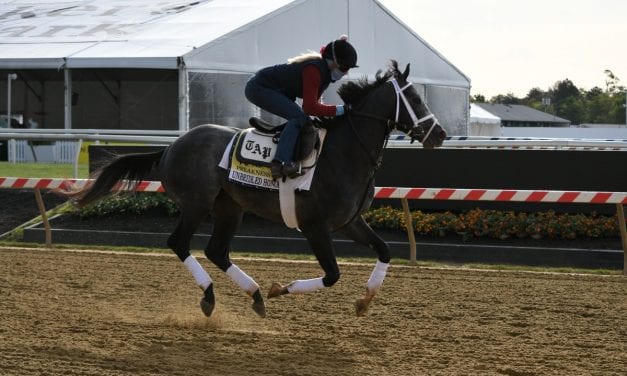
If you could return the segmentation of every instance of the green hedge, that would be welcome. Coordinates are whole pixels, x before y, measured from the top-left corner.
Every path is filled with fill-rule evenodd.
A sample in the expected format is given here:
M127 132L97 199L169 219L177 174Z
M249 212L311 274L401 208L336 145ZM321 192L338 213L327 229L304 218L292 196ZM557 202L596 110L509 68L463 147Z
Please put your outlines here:
M450 235L460 235L465 238L484 237L500 239L517 238L533 238L574 239L580 237L598 238L603 237L620 237L617 216L604 216L596 214L559 214L552 211L527 213L519 213L511 211L502 211L475 209L461 213L443 212L428 212L416 211L412 212L413 227L416 233L425 236L442 237ZM113 215L120 213L141 214L149 211L160 212L164 215L173 216L178 215L178 210L172 201L161 193L140 193L133 195L122 195L114 196L82 209L77 214L82 218ZM364 216L367 222L374 228L398 230L405 231L405 222L402 210L387 206L369 210Z
M81 218L85 218L107 216L124 213L135 214L142 214L150 210L161 212L165 215L174 216L178 214L178 209L174 203L165 195L161 193L153 193L147 192L130 195L126 194L114 195L80 209L77 213Z

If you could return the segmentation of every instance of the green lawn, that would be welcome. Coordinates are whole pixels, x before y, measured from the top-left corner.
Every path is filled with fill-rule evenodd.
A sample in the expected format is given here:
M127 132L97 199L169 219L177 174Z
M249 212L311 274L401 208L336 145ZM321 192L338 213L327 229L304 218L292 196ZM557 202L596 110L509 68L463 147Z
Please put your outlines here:
M38 178L74 178L74 168L72 164L40 163L18 163L0 162L0 177L15 177ZM78 178L88 178L88 164L79 164L78 173Z

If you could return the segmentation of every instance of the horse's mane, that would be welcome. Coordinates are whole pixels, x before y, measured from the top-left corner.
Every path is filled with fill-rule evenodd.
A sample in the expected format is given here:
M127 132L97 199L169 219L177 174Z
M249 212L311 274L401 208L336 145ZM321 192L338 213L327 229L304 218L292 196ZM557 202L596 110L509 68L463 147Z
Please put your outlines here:
M395 60L391 60L389 68L383 75L381 70L378 70L375 75L375 82L368 82L367 77L364 77L354 82L350 81L342 85L338 90L338 94L345 104L357 105L371 92L385 83L391 78L400 76L401 74L398 69L398 65Z

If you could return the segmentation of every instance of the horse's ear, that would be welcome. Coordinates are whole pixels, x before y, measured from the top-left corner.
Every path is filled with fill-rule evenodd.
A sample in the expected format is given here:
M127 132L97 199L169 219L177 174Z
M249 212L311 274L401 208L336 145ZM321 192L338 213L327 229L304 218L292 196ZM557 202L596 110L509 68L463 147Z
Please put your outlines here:
M392 75L392 77L397 78L398 78L401 73L400 72L398 68L398 64L396 60L392 59L389 62L389 71Z
M403 71L401 78L402 76L403 81L407 81L408 75L409 77L410 68L410 64L408 63L404 72Z

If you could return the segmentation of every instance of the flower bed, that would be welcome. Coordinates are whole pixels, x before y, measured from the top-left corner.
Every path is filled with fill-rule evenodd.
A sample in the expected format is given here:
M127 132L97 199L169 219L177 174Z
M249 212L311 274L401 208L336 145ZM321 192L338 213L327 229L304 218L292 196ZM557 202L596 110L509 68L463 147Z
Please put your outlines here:
M620 236L617 216L603 216L596 214L560 214L553 211L526 213L518 213L511 211L502 211L475 209L461 213L443 212L434 212L430 213L419 211L412 212L413 227L417 234L439 237L455 234L465 237L485 237L498 239L519 238L527 238L574 239L580 237L588 237L595 238ZM406 228L404 216L401 210L387 206L369 210L364 216L368 223L374 228L385 228L402 230Z

